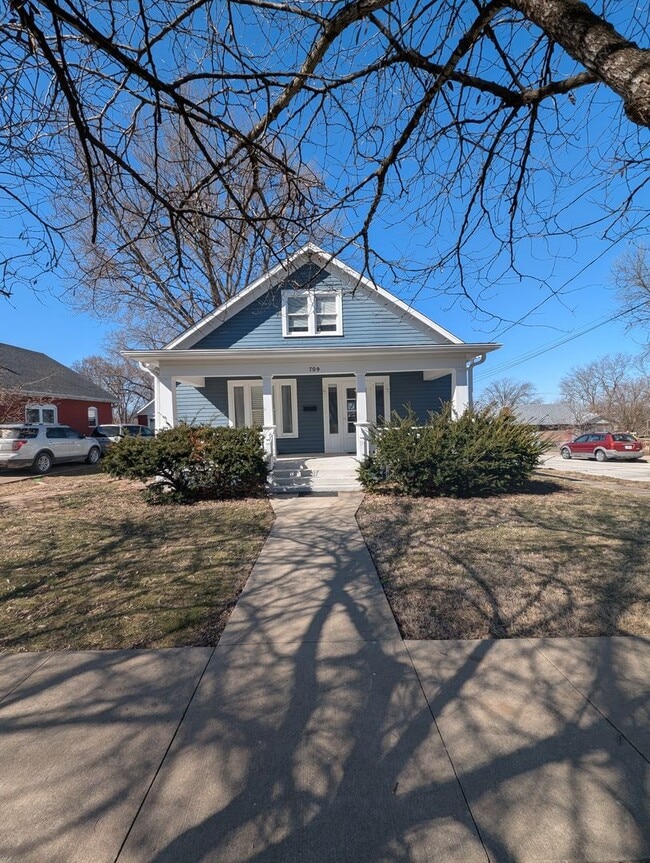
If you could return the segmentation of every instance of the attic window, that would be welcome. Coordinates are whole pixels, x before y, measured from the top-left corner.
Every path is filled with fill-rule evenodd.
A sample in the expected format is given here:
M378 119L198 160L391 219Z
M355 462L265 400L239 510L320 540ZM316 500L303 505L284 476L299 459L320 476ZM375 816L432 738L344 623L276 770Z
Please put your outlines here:
M343 335L342 318L342 300L340 292L307 290L299 291L292 290L283 292L282 316L284 337L301 337L336 335Z

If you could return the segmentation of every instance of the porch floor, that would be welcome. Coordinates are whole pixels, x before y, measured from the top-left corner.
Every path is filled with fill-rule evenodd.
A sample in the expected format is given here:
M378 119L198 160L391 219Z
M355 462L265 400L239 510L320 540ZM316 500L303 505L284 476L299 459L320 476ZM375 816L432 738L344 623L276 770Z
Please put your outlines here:
M317 492L360 491L361 487L357 477L358 462L355 456L345 454L301 454L297 455L281 455L276 458L269 479L269 487L272 494L306 494Z

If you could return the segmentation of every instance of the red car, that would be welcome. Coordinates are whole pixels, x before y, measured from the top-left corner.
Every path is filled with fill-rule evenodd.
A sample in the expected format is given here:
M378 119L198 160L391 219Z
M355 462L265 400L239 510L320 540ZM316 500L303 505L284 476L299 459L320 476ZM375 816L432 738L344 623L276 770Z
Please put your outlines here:
M586 433L573 440L562 443L560 447L560 453L564 459L577 458L595 458L598 462L603 462L609 459L628 460L638 460L643 454L643 445L631 433Z

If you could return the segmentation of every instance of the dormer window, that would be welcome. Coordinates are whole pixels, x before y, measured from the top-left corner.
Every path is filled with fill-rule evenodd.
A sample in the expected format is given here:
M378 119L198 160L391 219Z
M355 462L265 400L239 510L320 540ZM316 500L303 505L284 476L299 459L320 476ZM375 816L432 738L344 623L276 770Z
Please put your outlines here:
M343 335L342 320L342 301L340 292L308 290L300 291L283 291L282 317L284 337L300 337L336 335Z

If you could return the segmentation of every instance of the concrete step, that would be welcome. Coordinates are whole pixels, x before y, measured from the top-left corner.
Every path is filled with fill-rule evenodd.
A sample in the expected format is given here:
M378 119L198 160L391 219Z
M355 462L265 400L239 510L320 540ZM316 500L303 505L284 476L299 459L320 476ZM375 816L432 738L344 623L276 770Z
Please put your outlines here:
M356 473L358 464L355 458L345 456L332 456L278 457L270 476L268 486L270 493L283 494L335 493L339 491L357 491L361 489Z

